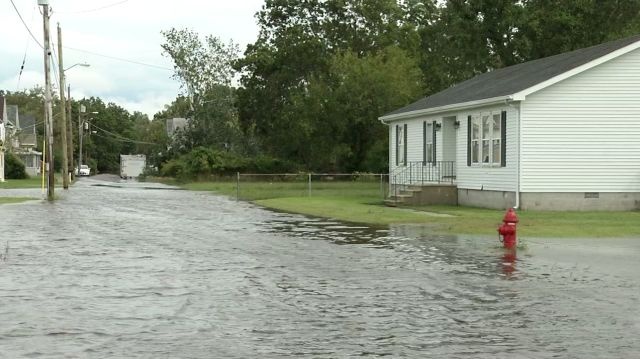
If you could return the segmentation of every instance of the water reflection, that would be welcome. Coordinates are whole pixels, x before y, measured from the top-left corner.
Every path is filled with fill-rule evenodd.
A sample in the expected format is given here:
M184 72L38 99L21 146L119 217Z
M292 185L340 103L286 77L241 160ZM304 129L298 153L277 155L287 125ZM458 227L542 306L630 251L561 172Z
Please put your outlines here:
M504 249L504 253L500 259L500 266L503 274L509 279L514 278L514 273L516 272L517 250L515 249Z

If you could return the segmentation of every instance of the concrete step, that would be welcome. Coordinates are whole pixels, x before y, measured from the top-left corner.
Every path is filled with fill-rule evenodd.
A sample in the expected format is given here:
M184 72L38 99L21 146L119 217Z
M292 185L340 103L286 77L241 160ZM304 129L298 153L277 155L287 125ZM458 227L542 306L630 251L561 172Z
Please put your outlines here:
M397 207L399 203L398 202L398 201L391 199L386 199L384 202L386 206L393 207Z

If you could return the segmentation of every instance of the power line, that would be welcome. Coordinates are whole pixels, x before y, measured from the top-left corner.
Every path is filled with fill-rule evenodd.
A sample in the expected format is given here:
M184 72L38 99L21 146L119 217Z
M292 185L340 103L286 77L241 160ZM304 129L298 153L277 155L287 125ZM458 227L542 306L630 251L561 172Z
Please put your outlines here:
M173 71L173 69L157 65L150 64L133 60L102 54L86 50L65 46L63 48L71 50L85 53L93 55L120 61L125 62L131 63L143 66L159 69L170 71Z
M27 35L25 47L25 50L22 62L20 67L18 79L16 89L16 91L20 88L21 78L26 62L27 54L29 47L30 42L29 37L28 35ZM32 10L32 15L31 20L33 23L33 19L35 14L35 4Z
M33 40L37 43L40 48L44 49L44 46L39 42L30 29L24 20L22 16L16 6L13 0L10 0L10 1L13 6L13 7L20 19L26 29L31 36Z
M100 127L94 124L92 124L92 126L116 138L113 139L119 140L123 142L127 142L139 144L144 144L157 145L157 143L153 143L149 142L139 141L127 138L115 133L111 132ZM103 136L99 136L103 138L105 137Z
M119 5L127 2L130 0L124 0L117 2L100 7L92 9L76 11L71 11L67 12L63 11L63 12L56 11L57 13L62 14L79 14L93 12L105 9Z

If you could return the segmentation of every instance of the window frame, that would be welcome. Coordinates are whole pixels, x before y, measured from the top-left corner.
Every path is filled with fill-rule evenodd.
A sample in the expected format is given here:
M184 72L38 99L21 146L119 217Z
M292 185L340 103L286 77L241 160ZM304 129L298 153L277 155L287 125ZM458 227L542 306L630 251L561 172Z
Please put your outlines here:
M468 164L473 167L497 168L506 166L504 159L506 149L503 142L505 139L505 111L485 111L469 115L468 125L472 127L468 129L469 143L468 142L469 159ZM494 151L497 147L498 158Z

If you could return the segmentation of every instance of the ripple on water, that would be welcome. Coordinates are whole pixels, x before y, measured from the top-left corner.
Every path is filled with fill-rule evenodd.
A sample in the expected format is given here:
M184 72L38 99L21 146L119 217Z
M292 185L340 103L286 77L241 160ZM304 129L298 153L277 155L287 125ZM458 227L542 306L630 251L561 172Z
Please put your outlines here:
M181 357L198 358L297 357L332 358L362 356L471 358L634 357L639 356L639 278L633 274L638 245L609 257L613 250L596 256L578 256L573 253L582 248L574 244L558 254L559 246L531 242L527 251L511 255L496 247L495 239L433 235L427 227L397 226L382 229L272 212L221 197L184 191L149 190L119 182L117 188L92 186L82 179L55 205L44 203L28 205L28 216L20 205L3 208L2 221L21 224L7 229L12 239L7 261L0 263L0 356L56 358L61 357ZM618 266L599 270L608 259Z

